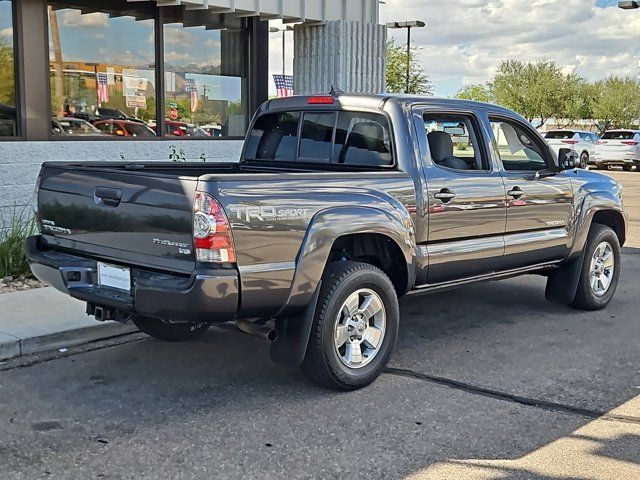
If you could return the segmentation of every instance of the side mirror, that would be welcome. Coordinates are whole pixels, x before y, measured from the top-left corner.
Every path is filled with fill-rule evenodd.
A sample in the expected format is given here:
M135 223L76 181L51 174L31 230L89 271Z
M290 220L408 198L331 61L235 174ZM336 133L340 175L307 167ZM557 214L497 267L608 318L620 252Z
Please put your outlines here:
M559 167L563 170L570 170L575 168L579 166L579 157L576 151L572 149L568 148L563 148L559 150L558 158L559 162Z

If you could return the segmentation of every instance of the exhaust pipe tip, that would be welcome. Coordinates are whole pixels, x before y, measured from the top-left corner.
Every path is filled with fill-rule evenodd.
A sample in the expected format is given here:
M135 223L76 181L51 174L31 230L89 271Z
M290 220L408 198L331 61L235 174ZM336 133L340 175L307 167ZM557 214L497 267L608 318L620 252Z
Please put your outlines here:
M278 338L278 333L276 329L271 329L267 334L267 340L271 343L275 342Z
M265 339L271 343L275 342L278 338L278 333L276 329L270 326L266 325L258 324L246 321L235 321L238 329L245 333Z

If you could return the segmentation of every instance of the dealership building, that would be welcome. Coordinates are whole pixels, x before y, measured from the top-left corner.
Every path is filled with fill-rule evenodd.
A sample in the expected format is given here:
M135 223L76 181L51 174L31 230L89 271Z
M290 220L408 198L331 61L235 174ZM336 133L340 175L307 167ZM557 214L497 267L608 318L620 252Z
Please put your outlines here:
M378 92L384 90L384 54L386 33L378 18L378 0L0 0L0 212L6 217L18 206L29 204L39 165L44 161L120 160L140 161L177 159L191 161L236 161L252 112L269 97L269 41L280 41L269 34L269 20L278 20L294 26L294 92L302 94L328 92L333 84L349 92Z

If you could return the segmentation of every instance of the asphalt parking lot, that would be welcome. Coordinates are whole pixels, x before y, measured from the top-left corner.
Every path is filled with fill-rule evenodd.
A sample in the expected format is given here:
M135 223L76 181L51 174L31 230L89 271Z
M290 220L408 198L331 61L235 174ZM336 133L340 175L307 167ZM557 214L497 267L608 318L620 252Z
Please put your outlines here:
M0 364L0 477L9 479L56 478L402 478L431 479L640 479L640 323L638 314L640 285L640 173L609 172L625 184L625 202L632 216L631 230L623 258L623 273L616 297L606 310L589 314L544 301L544 278L534 276L473 286L424 297L412 297L402 300L400 339L389 369L373 386L353 393L336 393L312 386L297 371L272 364L268 358L268 346L259 340L227 329L212 329L202 341L185 344L168 344L136 335L67 352L66 356L38 356Z

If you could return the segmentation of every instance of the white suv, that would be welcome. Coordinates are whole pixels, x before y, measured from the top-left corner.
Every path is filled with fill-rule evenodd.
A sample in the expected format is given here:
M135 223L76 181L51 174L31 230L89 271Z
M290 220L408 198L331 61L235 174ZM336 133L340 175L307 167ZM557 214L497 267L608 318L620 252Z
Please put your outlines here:
M636 171L640 171L640 131L628 130L613 130L605 132L597 145L595 163L598 168L608 168L611 166L622 166L624 171L631 171L633 165L636 165Z
M594 158L596 151L596 144L599 140L599 136L594 133L586 131L566 130L552 130L545 133L545 138L549 145L558 153L561 148L570 148L576 151L579 155L581 168L586 168L589 163L594 163Z

